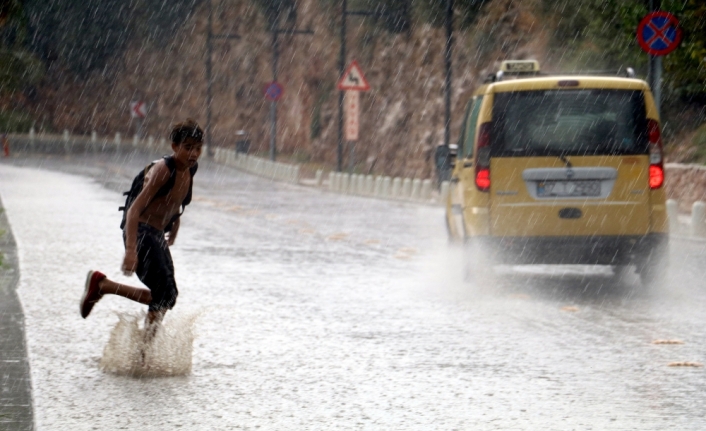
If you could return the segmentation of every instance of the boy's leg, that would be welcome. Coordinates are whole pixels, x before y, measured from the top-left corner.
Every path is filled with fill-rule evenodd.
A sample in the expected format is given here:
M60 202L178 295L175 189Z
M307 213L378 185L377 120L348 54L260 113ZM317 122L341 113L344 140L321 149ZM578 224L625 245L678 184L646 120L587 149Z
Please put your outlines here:
M112 294L124 297L143 304L148 305L153 300L149 289L137 287L121 284L105 278L99 283L99 287L101 294Z
M105 275L97 271L89 271L86 282L85 290L80 302L80 311L83 318L86 318L90 313L94 305L106 294L112 294L119 295L143 304L149 304L152 299L151 293L148 289L135 287L117 283L106 278Z
M162 310L158 311L149 311L145 318L145 343L150 343L154 337L165 315L167 310Z

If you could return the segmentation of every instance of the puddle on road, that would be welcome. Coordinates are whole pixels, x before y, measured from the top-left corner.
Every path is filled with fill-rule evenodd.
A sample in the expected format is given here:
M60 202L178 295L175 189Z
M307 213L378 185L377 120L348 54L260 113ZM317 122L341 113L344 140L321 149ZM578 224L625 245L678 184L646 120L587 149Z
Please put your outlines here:
M180 376L190 373L192 365L192 355L194 335L194 326L199 314L194 313L186 315L168 314L151 343L145 344L144 339L145 330L142 325L145 317L145 312L137 315L124 313L117 313L119 320L112 331L100 362L100 368L109 373L134 377L161 377Z

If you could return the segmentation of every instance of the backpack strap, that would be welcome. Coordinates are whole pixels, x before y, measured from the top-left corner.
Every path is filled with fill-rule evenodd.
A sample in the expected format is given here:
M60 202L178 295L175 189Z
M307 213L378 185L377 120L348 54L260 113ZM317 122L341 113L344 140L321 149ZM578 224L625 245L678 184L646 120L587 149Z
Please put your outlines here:
M173 216L172 217L165 230L166 232L170 231L173 224L176 220L180 218L184 211L186 206L190 204L192 197L193 177L198 169L198 162L195 165L189 168L190 174L190 183L189 188L187 194L181 204L181 211Z

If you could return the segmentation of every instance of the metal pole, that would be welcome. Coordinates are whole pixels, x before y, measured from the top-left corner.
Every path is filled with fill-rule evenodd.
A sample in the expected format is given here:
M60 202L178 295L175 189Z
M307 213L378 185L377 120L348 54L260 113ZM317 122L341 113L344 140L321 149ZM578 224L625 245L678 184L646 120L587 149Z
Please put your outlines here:
M445 96L445 121L444 144L447 148L450 143L451 104L451 90L452 68L452 56L453 34L453 0L447 0L446 23L446 29L447 37L445 49L445 82L444 86Z
M353 173L355 162L355 141L348 141L349 149L349 173Z
M212 108L212 36L213 38L212 29L212 0L209 0L208 7L208 20L207 43L207 49L206 70L207 78L207 106L205 131L207 150L207 156L212 158L213 152L211 134Z
M648 81L651 89L658 114L661 114L661 95L662 73L662 56L657 56L649 55L649 64ZM649 7L650 11L658 11L661 7L661 0L649 0Z
M276 141L277 119L277 102L272 99L270 109L271 128L270 143L270 159L275 162L276 159ZM277 83L278 55L278 33L274 27L272 30L272 44L273 54L272 71L273 81Z
M344 92L339 90L338 134L337 155L337 171L341 173L343 162L343 129L344 125L343 114ZM347 4L347 0L342 0L341 33L340 37L341 39L341 43L339 65L339 80L345 72L346 44L346 24Z

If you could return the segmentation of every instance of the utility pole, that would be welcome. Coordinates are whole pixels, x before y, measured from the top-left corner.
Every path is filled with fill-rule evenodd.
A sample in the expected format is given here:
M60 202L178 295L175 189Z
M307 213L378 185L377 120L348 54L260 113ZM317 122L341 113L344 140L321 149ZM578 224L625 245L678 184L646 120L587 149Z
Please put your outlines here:
M447 34L445 49L445 82L444 86L445 98L445 122L444 145L448 148L450 144L451 105L452 70L452 56L453 34L453 0L447 0L446 21L446 36Z
M343 132L344 122L343 124L344 95L344 91L339 91L338 116L338 131L337 154L337 171L342 173L343 155ZM342 0L342 12L341 33L340 37L341 41L339 64L339 78L340 80L345 72L346 50L346 25L347 5L347 0Z
M272 62L272 70L273 82L277 82L278 76L279 44L278 35L281 34L291 34L289 35L301 34L313 35L315 33L311 30L281 29L277 28L277 23L276 21L272 23L272 29L270 30L272 34L272 49L273 53ZM277 101L272 99L270 107L270 119L271 123L270 128L270 159L275 162L277 153L276 146L277 114Z
M205 127L206 143L208 151L207 156L212 157L214 153L212 146L212 140L211 136L212 126L212 87L213 77L212 66L213 44L213 39L224 39L228 40L233 39L239 39L241 36L226 34L213 34L213 11L212 0L208 0L208 25L206 43L207 56L206 61L207 98L206 103L206 123Z

